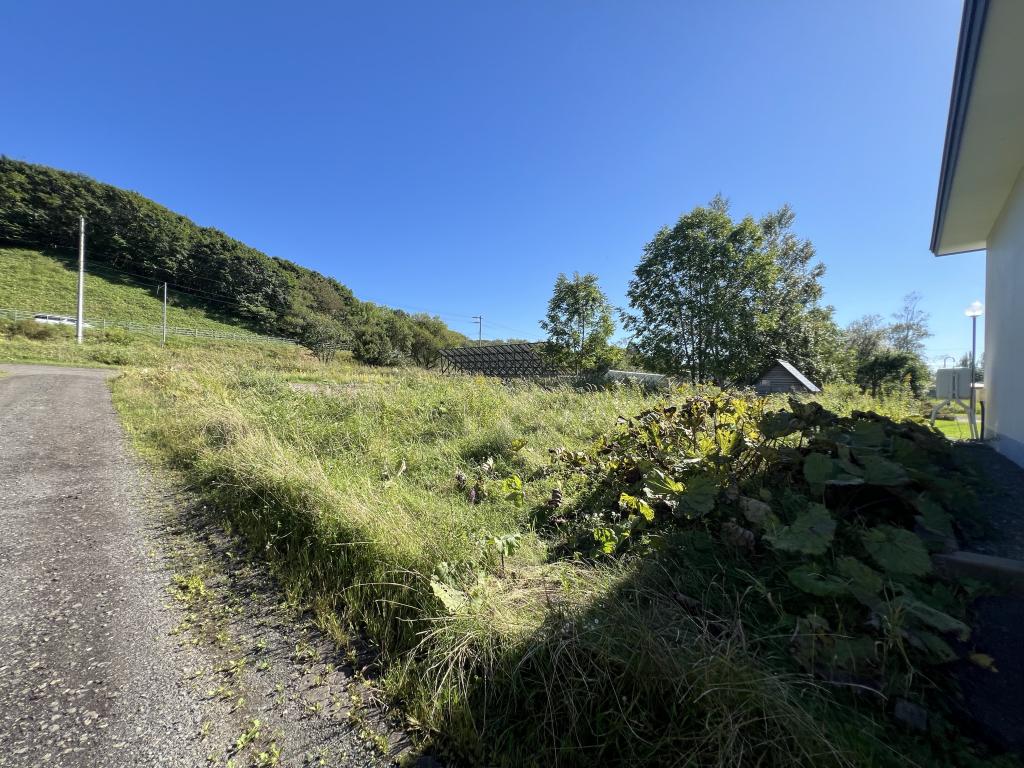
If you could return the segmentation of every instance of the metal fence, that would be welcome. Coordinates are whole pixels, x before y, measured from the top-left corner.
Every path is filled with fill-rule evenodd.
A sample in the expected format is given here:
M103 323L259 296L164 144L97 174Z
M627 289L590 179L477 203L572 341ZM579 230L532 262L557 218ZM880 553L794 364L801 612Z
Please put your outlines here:
M242 341L247 342L274 342L290 344L299 344L295 340L282 337L266 336L253 333L220 331L211 329L178 327L168 325L166 329L168 335L198 338ZM157 334L163 334L163 325L138 323L129 321L112 321L104 319L86 318L86 324L93 329L104 330L114 328L121 328L128 332ZM31 319L40 314L54 315L64 317L72 316L64 313L34 311L0 308L0 318L7 318L15 321Z

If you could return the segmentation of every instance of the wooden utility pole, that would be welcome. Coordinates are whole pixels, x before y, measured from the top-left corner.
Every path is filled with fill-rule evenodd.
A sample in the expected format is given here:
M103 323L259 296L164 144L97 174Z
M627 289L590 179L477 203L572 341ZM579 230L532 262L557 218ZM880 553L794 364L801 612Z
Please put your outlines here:
M163 323L162 332L162 345L166 345L167 333L167 302L168 298L167 294L168 288L166 281L163 285L163 306L162 325Z

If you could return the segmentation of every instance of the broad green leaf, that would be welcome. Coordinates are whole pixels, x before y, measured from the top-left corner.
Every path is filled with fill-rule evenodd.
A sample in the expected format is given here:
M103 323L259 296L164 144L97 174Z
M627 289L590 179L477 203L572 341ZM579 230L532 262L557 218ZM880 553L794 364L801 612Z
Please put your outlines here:
M951 539L955 537L952 525L952 517L941 505L921 494L915 501L915 505L920 514L916 519L923 527L932 532Z
M859 477L863 476L863 469L853 463L851 451L848 445L840 443L836 446L838 457L837 462L842 470L851 475Z
M811 504L806 511L797 516L792 525L782 527L773 535L766 537L774 547L781 550L814 555L824 554L831 543L836 529L836 522L822 504Z
M826 484L831 485L845 486L862 485L865 483L864 478L856 476L846 473L842 473L826 481Z
M785 411L779 411L766 414L760 421L759 427L763 435L768 439L780 438L791 434L799 429L799 425L796 421L792 413Z
M890 486L905 484L909 479L903 467L882 457L873 455L861 456L861 461L864 466L864 482L875 485Z
M634 496L622 492L619 499L619 504L622 508L636 513L649 522L654 520L654 514L653 510L647 502Z
M911 644L927 652L934 663L946 663L956 660L958 656L945 640L933 633L926 630L911 630L908 635Z
M810 594L823 597L836 596L847 593L847 585L844 580L834 575L822 573L822 568L811 565L802 565L788 572L789 581L799 589Z
M684 489L684 485L678 481L668 476L659 469L655 469L648 473L645 479L645 485L654 495L673 495L682 493Z
M832 476L834 472L834 466L831 458L821 453L814 452L807 455L804 460L803 472L808 483L812 485L822 485L828 481Z
M969 638L971 630L965 623L916 599L909 595L902 595L893 601L908 613L927 626L942 633L955 633L960 640L965 641Z
M837 568L840 574L847 579L848 586L853 594L863 593L867 595L875 595L881 590L883 583L882 577L873 569L854 557L846 556L837 559Z
M706 475L698 474L689 477L685 484L685 489L679 497L680 505L684 511L697 516L702 516L710 512L714 507L718 492L718 486L712 478Z
M854 426L850 433L851 439L851 443L854 447L869 448L878 447L882 446L886 439L884 428L881 423L873 421L859 420ZM861 454L858 451L858 458Z
M837 637L834 642L833 651L833 662L838 666L847 670L852 670L860 668L873 667L877 664L877 648L874 640L868 637Z
M931 572L932 565L926 548L918 536L908 530L883 525L865 531L861 538L865 547L873 560L888 573L920 576Z

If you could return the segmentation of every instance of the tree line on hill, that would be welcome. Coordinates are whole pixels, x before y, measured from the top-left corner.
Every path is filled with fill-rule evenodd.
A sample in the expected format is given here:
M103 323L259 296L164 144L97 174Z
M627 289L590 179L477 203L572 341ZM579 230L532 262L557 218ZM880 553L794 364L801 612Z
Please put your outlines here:
M87 219L89 259L107 263L116 270L159 281L166 281L208 303L211 309L234 315L257 331L299 339L313 350L323 352L340 344L351 345L356 358L371 364L394 364L405 359L429 365L442 347L466 343L466 337L448 328L439 318L426 314L411 314L356 299L351 290L334 279L281 258L271 257L213 228L200 226L139 194L95 181L89 177L0 156L0 240L45 249L77 249L80 215Z
M631 339L624 347L612 344L614 310L593 274L558 275L542 327L548 334L545 353L554 365L582 373L625 364L721 385L751 383L776 359L785 359L819 384L848 381L876 394L893 385L908 384L918 396L926 390L931 374L923 359L923 342L929 335L927 314L919 309L920 295L909 294L889 325L879 315L868 315L841 329L834 320L834 307L822 304L824 265L815 261L815 246L791 232L795 214L787 205L757 220L749 216L736 221L730 214L727 201L720 196L680 217L675 226L662 228L645 247L627 291L629 307L617 311Z

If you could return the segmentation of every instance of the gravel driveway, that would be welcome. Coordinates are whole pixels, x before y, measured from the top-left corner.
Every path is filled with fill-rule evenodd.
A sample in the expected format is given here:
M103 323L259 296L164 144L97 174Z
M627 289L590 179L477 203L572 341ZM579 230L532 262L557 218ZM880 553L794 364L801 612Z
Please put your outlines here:
M166 608L166 577L152 568L134 502L138 479L124 448L121 431L106 384L111 371L8 365L0 379L0 537L0 634L0 765L23 766L46 764L73 766L202 765L206 756L198 742L201 708L184 686L175 663L175 645L169 634L175 621Z
M269 621L269 607L281 598L272 592L257 594L253 585L269 581L258 573L243 583L208 556L207 536L198 536L203 521L186 517L183 505L175 505L178 524L152 513L161 504L152 484L141 477L127 447L106 383L113 371L0 364L0 766L177 766L277 764L385 765L395 759L368 748L370 719L359 713L357 729L339 708L324 705L358 696L357 675L330 661L333 646L313 629L289 618ZM173 570L183 566L182 550L199 554L211 585L201 609L171 598ZM181 627L225 614L232 620L218 625L218 643L210 643ZM323 659L298 665L287 649L323 646ZM228 539L220 549L236 546Z

